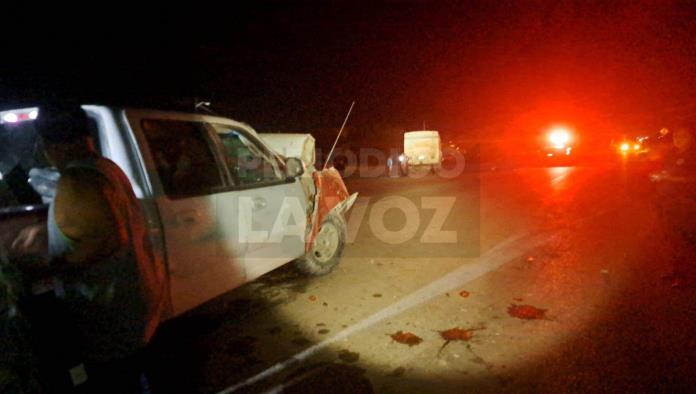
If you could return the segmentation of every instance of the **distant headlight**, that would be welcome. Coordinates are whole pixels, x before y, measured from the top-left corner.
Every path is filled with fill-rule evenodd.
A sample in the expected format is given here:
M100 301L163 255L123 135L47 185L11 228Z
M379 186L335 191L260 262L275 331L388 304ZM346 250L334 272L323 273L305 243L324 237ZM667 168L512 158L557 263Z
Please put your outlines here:
M402 154L398 156L398 161L400 162L404 162L406 160L406 156Z

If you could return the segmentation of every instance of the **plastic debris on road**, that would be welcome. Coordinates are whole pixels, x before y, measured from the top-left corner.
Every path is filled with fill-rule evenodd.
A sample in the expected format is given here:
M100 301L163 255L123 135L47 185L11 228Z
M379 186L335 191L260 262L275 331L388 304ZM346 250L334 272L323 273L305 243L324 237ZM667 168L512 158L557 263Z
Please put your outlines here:
M508 314L513 317L526 320L537 320L546 319L546 314L547 310L538 308L530 305L521 305L513 304L508 307Z
M454 341L458 340L465 341L469 341L473 337L475 329L469 329L467 330L459 328L452 328L444 331L439 331L440 335L444 340L448 341Z
M438 352L438 356L450 342L455 341L462 341L467 342L472 339L474 335L474 331L485 329L485 327L481 327L472 329L464 329L457 327L442 331L439 331L440 337L446 341L441 347Z
M414 346L419 344L424 340L413 333L408 332L399 331L389 336L394 340L399 343L408 345L409 347Z

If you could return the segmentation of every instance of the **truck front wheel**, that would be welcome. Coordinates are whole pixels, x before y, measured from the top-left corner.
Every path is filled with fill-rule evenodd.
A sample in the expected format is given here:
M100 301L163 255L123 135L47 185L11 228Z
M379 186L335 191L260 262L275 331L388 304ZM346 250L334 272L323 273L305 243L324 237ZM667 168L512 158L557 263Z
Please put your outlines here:
M340 261L346 241L346 235L347 233L345 220L341 215L335 214L329 214L324 220L316 237L312 246L311 250L306 253L305 256L296 260L295 264L298 270L305 274L316 276L329 274Z

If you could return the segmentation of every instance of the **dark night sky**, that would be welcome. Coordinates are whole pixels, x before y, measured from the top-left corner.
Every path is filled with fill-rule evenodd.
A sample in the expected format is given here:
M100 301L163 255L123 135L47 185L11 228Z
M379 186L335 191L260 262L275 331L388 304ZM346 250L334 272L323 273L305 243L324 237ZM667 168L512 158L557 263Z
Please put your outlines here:
M88 17L81 18L69 38L40 39L40 43L16 56L3 56L5 65L0 76L6 99L55 92L76 96L123 96L128 98L199 96L209 98L220 112L250 123L260 130L302 131L338 128L352 99L357 101L351 127L380 134L382 130L421 128L422 122L449 135L525 134L556 120L599 132L653 129L696 119L696 3L667 2L560 2L504 1L476 2L432 2L342 3L338 2L232 2L224 7L200 6L193 9L155 9L146 16L134 17L131 8L111 22Z

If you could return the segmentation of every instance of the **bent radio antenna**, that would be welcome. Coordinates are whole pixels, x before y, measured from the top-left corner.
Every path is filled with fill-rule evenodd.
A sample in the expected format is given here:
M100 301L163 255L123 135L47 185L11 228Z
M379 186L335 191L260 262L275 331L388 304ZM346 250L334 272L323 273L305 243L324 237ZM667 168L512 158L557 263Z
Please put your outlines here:
M326 169L327 166L330 161L331 157L338 142L341 136L343 130L346 124L354 106L355 102L356 101L353 101L350 107L342 125L337 136L331 149L329 153L322 169Z

